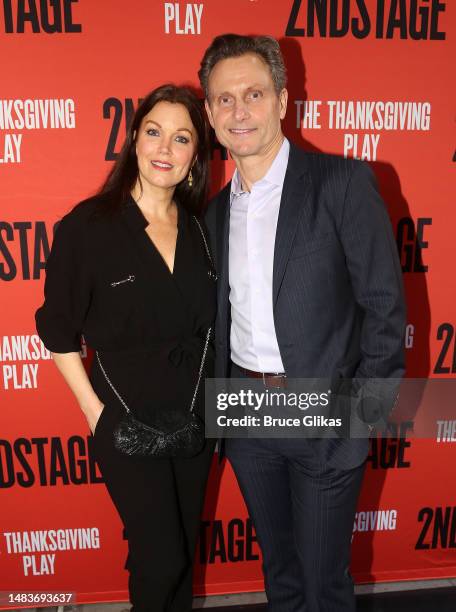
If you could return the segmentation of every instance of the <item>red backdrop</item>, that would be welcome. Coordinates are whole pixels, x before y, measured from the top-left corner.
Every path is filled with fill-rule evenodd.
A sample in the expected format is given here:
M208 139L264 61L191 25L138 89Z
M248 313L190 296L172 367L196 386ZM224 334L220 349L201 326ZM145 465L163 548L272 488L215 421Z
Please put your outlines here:
M126 599L125 547L120 524L93 460L85 419L35 334L33 314L42 301L44 269L55 223L77 202L97 190L126 134L125 123L141 96L165 81L197 85L197 69L204 50L214 36L225 31L271 34L279 40L288 65L290 101L284 128L289 139L307 148L368 159L377 174L397 238L408 298L407 375L411 377L454 377L456 373L454 243L455 215L450 194L455 163L453 70L455 3L432 0L314 0L245 0L186 2L99 0L5 0L0 3L0 48L2 60L2 83L0 105L0 278L1 282L0 357L1 430L0 437L0 590L76 591L79 602ZM454 485L455 422L447 421L430 440L400 439L374 440L355 524L352 569L357 582L456 576L456 501ZM196 567L196 593L221 593L262 589L258 544L229 465L222 473L213 465ZM228 181L233 167L214 149L212 192Z

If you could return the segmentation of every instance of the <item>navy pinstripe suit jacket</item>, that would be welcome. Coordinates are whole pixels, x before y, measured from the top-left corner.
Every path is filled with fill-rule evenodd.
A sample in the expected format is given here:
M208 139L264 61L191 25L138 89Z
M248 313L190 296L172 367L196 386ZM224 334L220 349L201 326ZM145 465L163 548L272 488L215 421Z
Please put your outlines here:
M400 379L404 372L404 348L405 314L401 268L389 217L377 189L375 176L367 163L325 154L308 153L291 144L289 160L284 182L275 242L272 292L275 329L282 360L287 376L295 378L338 377L355 378L359 386L354 389L359 396L360 381L372 379ZM230 361L230 318L228 261L230 190L229 183L210 203L206 218L216 262L218 276L215 377L228 377ZM314 440L322 459L348 468L360 464L366 458L368 443L366 438L353 440ZM392 408L395 394L387 385L380 407L385 416Z

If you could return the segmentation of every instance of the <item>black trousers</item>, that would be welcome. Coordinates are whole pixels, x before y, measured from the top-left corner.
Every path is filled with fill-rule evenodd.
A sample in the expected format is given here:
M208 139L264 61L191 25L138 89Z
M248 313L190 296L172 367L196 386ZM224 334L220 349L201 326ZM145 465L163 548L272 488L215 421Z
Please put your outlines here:
M122 409L108 404L103 411L97 425L94 435L96 458L109 493L124 524L129 552L126 567L129 571L129 592L133 612L190 612L192 605L192 569L206 485L215 441L207 440L204 450L198 456L188 459L157 459L125 456L114 448L112 434L114 427L122 415Z
M354 612L356 608L353 584L349 571L351 542L356 507L365 467L365 463L353 469L342 470L323 464L310 439L225 439L225 452L233 468L255 527L263 558L263 568L269 612ZM242 374L237 367L233 367L232 376L241 378Z

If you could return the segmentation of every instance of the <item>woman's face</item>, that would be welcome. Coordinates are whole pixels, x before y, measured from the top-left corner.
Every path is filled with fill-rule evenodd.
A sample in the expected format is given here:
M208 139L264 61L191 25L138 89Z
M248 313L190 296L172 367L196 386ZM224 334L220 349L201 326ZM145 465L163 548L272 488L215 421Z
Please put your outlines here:
M170 190L174 190L175 186L186 178L195 158L197 143L197 135L186 107L181 104L162 101L156 104L142 120L136 139L136 151L139 174L144 190L147 191L148 187Z

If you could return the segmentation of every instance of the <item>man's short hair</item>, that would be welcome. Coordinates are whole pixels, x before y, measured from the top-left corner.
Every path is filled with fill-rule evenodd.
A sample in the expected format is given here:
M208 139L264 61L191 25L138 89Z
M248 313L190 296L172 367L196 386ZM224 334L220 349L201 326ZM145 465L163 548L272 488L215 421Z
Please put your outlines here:
M247 36L235 34L224 34L216 37L207 49L201 62L201 67L198 73L199 79L206 98L209 96L208 87L209 76L211 71L219 61L230 58L242 56L246 54L255 54L261 57L270 70L276 93L279 94L286 85L287 79L286 70L279 44L275 38L268 36Z

